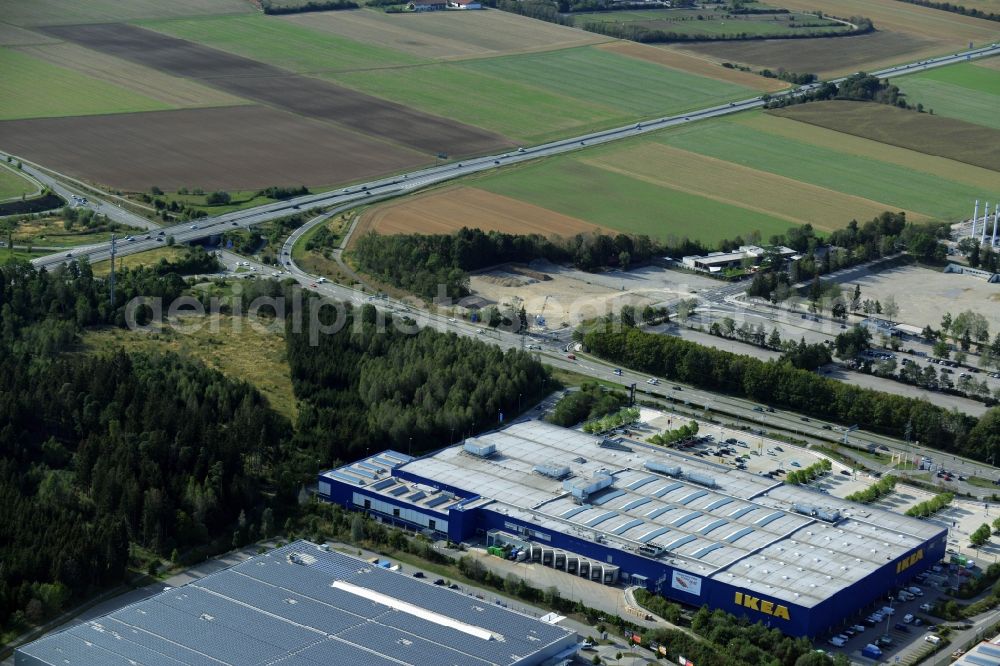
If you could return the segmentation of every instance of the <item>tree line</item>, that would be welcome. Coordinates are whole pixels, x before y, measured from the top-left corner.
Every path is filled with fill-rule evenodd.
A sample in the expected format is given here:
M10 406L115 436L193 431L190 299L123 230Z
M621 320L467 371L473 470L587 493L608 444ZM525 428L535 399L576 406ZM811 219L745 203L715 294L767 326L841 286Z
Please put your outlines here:
M1000 433L991 432L1000 421L1000 408L991 409L979 419L935 406L924 400L903 397L839 382L793 366L787 362L764 361L711 348L670 336L663 336L613 324L602 323L591 327L583 336L584 345L592 352L612 362L637 370L684 382L704 389L738 396L841 423L859 424L862 428L901 437L910 423L914 437L933 447L985 460L1000 446Z
M940 10L993 21L1000 21L1000 13L990 11L986 11L976 8L968 8L964 6L948 2L936 2L932 0L899 0L899 1Z
M923 105L910 106L905 98L905 94L895 85L865 72L859 72L848 76L842 83L825 82L812 90L795 95L784 95L768 99L765 108L771 109L816 101L839 100L864 101L890 105L902 108L923 111Z
M742 31L729 33L693 33L659 29L637 22L616 23L612 22L588 21L579 26L584 30L616 38L643 43L654 43L722 41L737 41L787 39L830 38L866 34L874 31L874 26L870 20L862 17L851 17L850 21L855 27L835 32L809 29L808 25L797 26L795 31L770 34L765 34Z
M357 9L361 6L352 0L314 0L301 4L292 4L288 5L276 3L272 0L261 0L260 4L264 14L269 15L276 15L335 10Z

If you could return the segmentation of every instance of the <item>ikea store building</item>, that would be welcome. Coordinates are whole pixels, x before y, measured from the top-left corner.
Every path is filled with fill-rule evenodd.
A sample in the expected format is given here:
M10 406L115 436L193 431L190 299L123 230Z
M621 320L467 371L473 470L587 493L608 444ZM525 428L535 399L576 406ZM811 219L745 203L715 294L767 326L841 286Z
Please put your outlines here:
M384 521L459 542L517 546L521 558L606 584L637 585L685 604L721 609L772 626L792 636L817 636L857 616L864 608L944 558L948 530L926 522L725 467L651 445L596 437L535 420L498 430L416 459L390 450L318 476L320 497L355 510L362 510Z

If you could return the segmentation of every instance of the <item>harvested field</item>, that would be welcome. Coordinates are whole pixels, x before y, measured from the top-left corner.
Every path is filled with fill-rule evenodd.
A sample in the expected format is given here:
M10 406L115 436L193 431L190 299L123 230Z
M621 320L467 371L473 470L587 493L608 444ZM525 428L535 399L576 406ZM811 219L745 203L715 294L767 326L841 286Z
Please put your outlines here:
M875 162L883 162L929 175L945 177L952 181L980 190L994 191L1000 188L1000 181L997 172L939 157L876 142L816 126L789 120L765 113L741 114L738 123L754 130L776 135L822 148L844 153Z
M396 50L421 58L440 59L476 58L534 51L552 50L610 41L607 37L495 10L436 13L389 14L376 10L359 10L282 16L281 20L365 43Z
M832 101L798 105L772 111L776 115L881 142L994 170L1000 169L1000 130L992 129L959 120L905 110L881 104L843 101Z
M170 109L170 105L120 86L108 83L63 67L59 67L9 48L0 48L0 112L0 120L95 114L107 114Z
M17 51L57 66L63 67L148 97L175 108L191 108L211 106L225 106L250 103L244 100L217 89L186 78L175 77L165 73L68 42L19 47Z
M0 143L5 149L78 178L116 189L143 191L155 184L166 190L195 186L208 190L234 190L265 187L276 184L317 186L354 181L411 168L427 162L426 156L326 124L265 107L243 106L148 113L0 122Z
M647 143L627 151L611 152L593 160L582 161L640 180L668 187L787 220L790 226L809 223L819 230L829 231L842 227L848 219L868 220L891 207L882 203L812 185L781 176L660 144ZM918 219L922 216L910 213L910 217Z
M382 205L365 212L354 235L355 239L371 229L381 234L417 233L436 234L448 234L465 227L515 234L538 234L544 236L571 236L585 232L598 231L599 227L579 219L564 215L521 201L470 187L452 187Z
M709 42L668 48L714 58L720 62L725 61L749 65L756 68L785 69L789 71L815 73L821 78L828 78L861 70L872 70L881 66L909 60L940 51L931 40L881 28L877 32L861 35L830 38L784 40L759 40L736 42Z
M256 11L251 3L243 0L148 0L41 0L1 0L0 5L0 14L5 22L21 26L59 25L128 21L159 18L171 18L188 16L234 14L250 14Z
M713 39L727 38L732 39L745 35L761 37L766 36L800 35L804 32L823 35L846 32L849 28L840 22L818 17L812 14L793 12L781 14L731 14L728 9L710 9L703 6L696 9L665 9L661 8L614 11L576 12L572 14L573 24L582 28L593 23L623 25L650 30L655 30L689 36L696 39L702 38Z
M995 70L1000 70L1000 57L992 57L990 58L982 59L974 61L974 66Z
M241 97L258 101L308 117L327 121L431 154L443 151L455 156L499 151L511 144L497 135L444 118L427 115L399 105L330 83L302 76L259 62L133 26L110 24L48 28L47 32L112 55L178 76L188 77Z
M764 92L775 92L789 87L788 83L775 79L767 78L747 72L726 68L708 58L672 49L625 41L616 41L599 46L599 48L615 53L651 62L688 73L707 77Z

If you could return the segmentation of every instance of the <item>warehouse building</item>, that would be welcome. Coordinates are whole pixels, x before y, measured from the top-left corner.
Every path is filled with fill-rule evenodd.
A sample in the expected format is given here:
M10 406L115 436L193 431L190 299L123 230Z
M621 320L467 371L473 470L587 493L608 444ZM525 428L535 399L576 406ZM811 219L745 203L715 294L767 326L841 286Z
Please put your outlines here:
M389 450L319 476L320 497L371 514L381 520L459 542L514 545L522 558L607 584L637 585L686 604L716 608L764 622L793 636L817 636L858 614L861 610L944 557L948 531L932 524L736 470L652 445L597 437L537 421L528 420L416 459Z
M576 650L576 633L451 590L371 565L365 561L299 541L175 589L43 638L15 651L15 666L215 665L254 666L328 666L335 663L356 666L528 666L555 663Z

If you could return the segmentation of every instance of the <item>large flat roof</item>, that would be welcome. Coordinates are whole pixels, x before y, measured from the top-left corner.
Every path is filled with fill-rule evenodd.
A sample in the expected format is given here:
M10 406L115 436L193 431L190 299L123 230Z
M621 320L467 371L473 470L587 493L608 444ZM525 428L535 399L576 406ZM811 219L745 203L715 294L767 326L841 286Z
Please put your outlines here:
M404 500L419 489L421 505L437 502L434 483L468 490L474 504L554 530L592 540L598 536L609 546L635 552L643 545L663 548L672 566L810 607L943 532L939 526L685 456L663 448L630 441L602 446L602 438L538 421L528 421L476 437L472 444L495 447L497 453L485 458L467 453L463 446L450 447L397 468L427 481L417 485L398 477L367 479L363 486ZM572 486L584 487L605 472L612 477L611 485L581 499L573 495ZM840 513L840 520L826 523L806 508ZM462 495L447 493L440 507L462 502ZM568 472L568 477L552 478L538 469Z
M359 666L514 665L542 651L573 646L574 633L464 594L374 566L362 560L338 553L320 550L314 543L299 541L176 589L168 590L146 600L41 639L18 650L48 665L221 665L255 666L269 664L312 666L336 664Z

